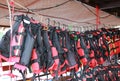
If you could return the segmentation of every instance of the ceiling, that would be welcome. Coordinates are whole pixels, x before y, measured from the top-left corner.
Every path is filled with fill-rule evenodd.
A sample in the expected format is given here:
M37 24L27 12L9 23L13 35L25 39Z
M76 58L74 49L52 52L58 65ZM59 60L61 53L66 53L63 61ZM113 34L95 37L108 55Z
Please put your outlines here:
M82 2L91 6L96 7L94 6L98 5L100 9L114 15L118 17L120 17L120 0L76 0ZM106 5L106 3L107 3L107 4Z
M90 6L75 0L13 0L17 3L18 3L28 9L29 10L24 9L21 7L15 4L15 8L14 15L19 14L26 14L30 17L32 17L37 20L43 23L47 23L47 18L50 18L52 24L52 20L54 20L60 22L60 24L79 25L78 26L95 25L96 23L96 9L93 7L91 7L95 5ZM5 27L9 26L9 14L7 5L6 0L0 0L0 25ZM107 24L116 25L120 25L120 18L110 14L101 10L100 11L99 13L100 19L101 24ZM98 0L100 1L102 0ZM87 3L88 5L88 2Z

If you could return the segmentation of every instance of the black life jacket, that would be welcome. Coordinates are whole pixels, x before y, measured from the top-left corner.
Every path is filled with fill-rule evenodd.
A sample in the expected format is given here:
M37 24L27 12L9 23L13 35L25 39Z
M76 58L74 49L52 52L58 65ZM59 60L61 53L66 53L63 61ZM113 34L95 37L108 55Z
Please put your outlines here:
M2 38L0 42L0 49L1 55L2 55L7 58L9 58L10 54L9 56L10 52L10 30L8 30Z

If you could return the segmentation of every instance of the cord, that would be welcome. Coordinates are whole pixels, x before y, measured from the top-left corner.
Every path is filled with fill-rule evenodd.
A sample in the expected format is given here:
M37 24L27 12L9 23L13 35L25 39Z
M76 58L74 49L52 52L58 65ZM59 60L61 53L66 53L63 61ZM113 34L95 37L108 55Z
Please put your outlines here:
M79 23L83 23L95 25L93 23L85 22L81 22L72 20L65 18L52 16L49 15L39 14L40 15L47 17L53 18L60 19L72 22ZM25 8L24 11L18 10L17 11L15 6L15 11L21 12L24 13L34 14L32 10L32 12L25 11ZM29 10L31 10L30 8ZM6 9L7 9L7 8L6 7Z
M93 24L88 22L78 22L78 21L74 21L69 19L66 19L67 18L55 17L55 16L49 16L49 15L39 14L47 17L51 17L52 18L62 19L62 20L70 21L70 22L75 22L75 23L87 23L87 24ZM17 11L25 13L29 13L25 11L21 11L21 10L25 10L25 9L20 9L20 8L17 8L15 7L15 9ZM59 6L65 4L66 3L73 0L69 0L63 3L59 4ZM51 7L50 8L48 7L48 8L45 8L40 10L50 9L56 7L54 6L54 7ZM104 17L103 18L109 17L110 15L108 15ZM5 6L5 4L0 3L0 5L4 5ZM86 6L87 9L89 9L89 10L92 11ZM29 14L32 14L30 11ZM32 10L32 9L29 9L29 10ZM94 13L96 15L94 12L91 12ZM32 11L32 12L34 12ZM84 4L83 4L84 5ZM58 6L57 6L58 7ZM101 17L102 18L102 17Z
M70 21L70 22L75 22L75 23L86 23L86 24L92 24L93 25L96 25L92 23L89 23L89 22L78 22L78 21L74 21L66 18L62 18L62 17L49 16L50 15L38 14L43 16L50 17L50 18L62 19L62 20ZM18 11L18 12L28 13L28 10L27 11L23 8L23 9L17 8L15 7L15 11ZM83 5L92 13L96 16L96 14L94 12L92 12L93 11L88 8L86 5L84 5L82 2ZM67 2L69 2L69 1L73 1L73 0L68 0L68 1L66 1L66 2L59 4L60 7L61 5L66 4ZM108 15L103 17L100 17L100 18L106 18L112 15ZM45 9L51 9L51 8L54 8L55 6L51 7L50 8L48 7L48 8L45 8L43 9L44 11ZM6 8L5 6L7 6L7 5L0 3L0 5L2 5L2 7L4 6ZM29 14L34 14L33 11L30 9L29 10L31 10L32 12L29 12ZM57 8L58 6L56 6ZM94 19L92 19L93 21ZM42 9L41 10L42 10Z
M69 2L74 0L68 0L64 2L56 5L54 6L43 8L33 9L29 9L35 12L39 11L46 10L58 7L64 5ZM7 8L7 5L6 5L2 3L0 3L0 5ZM25 10L23 9L19 8L15 7L16 10Z
M54 6L49 7L45 8L32 9L29 9L35 12L40 11L51 9L64 5L69 2L71 1L75 1L73 0L68 0L64 2L56 5Z

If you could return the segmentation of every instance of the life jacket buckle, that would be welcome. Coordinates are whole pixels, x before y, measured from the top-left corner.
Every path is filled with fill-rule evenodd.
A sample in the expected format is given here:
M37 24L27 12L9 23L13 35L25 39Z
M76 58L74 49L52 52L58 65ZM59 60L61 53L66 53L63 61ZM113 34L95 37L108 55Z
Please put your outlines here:
M43 30L47 30L46 31L49 29L47 28L49 27L45 26L44 25Z

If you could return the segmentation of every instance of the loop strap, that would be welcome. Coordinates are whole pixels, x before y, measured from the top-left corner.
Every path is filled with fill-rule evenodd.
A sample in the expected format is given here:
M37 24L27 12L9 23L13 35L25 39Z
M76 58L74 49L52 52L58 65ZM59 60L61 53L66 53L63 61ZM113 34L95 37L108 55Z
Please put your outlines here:
M14 51L16 49L22 50L21 49L23 48L20 46L13 46Z

